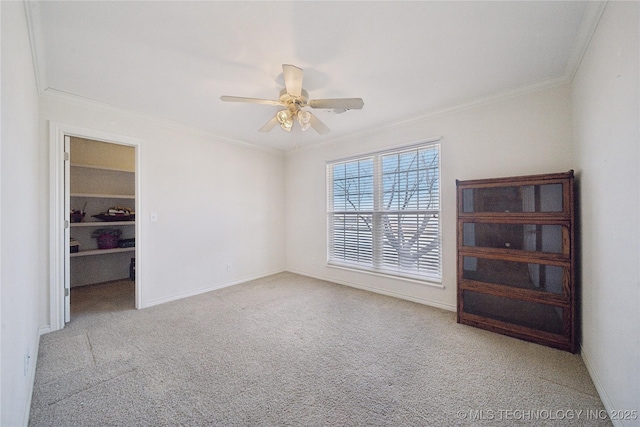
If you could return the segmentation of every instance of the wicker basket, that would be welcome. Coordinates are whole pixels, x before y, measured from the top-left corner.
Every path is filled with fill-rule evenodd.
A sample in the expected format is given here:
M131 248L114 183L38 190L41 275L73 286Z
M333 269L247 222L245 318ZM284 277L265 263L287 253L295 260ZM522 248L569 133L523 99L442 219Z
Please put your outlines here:
M118 247L119 237L108 233L104 233L97 236L98 249L112 249Z

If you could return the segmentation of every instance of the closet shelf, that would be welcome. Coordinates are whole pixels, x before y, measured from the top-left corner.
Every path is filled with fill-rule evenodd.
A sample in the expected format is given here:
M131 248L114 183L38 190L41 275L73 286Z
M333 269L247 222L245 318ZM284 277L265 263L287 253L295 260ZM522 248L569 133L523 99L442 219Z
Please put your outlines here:
M121 168L108 167L104 166L94 165L75 163L70 163L70 166L74 167L83 168L94 169L110 171L121 172L125 172L133 174L135 173L134 171Z
M135 225L135 221L92 221L90 222L70 223L71 227L101 227L122 226Z
M97 255L101 255L114 253L127 252L135 251L135 247L129 247L127 248L101 249L81 251L74 253L70 253L70 257L74 258L75 257L79 257Z
M73 197L99 198L103 198L124 199L135 199L135 195L112 194L85 193L71 193L70 196Z

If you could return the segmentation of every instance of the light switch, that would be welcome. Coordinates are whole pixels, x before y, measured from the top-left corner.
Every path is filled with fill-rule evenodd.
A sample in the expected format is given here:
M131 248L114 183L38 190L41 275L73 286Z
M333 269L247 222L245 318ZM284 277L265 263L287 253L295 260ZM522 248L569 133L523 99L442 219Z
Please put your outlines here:
M152 222L156 222L158 219L158 213L154 212L153 211L150 215L150 221Z

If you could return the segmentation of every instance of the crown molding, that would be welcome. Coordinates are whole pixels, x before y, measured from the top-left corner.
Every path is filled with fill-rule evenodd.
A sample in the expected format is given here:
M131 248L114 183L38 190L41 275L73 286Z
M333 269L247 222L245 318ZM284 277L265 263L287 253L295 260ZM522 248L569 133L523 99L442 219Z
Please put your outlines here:
M198 135L205 138L218 140L256 150L281 155L338 143L352 142L360 139L364 139L377 134L391 131L436 118L453 114L505 100L570 84L569 75L556 78L486 96L476 98L462 103L439 109L398 121L389 123L365 130L356 132L304 146L296 145L287 149L279 149L256 145L243 141L214 134L173 121L142 113L92 99L49 88L45 89L41 96L90 107L130 116L147 121L169 128Z
M353 133L304 147L295 147L285 151L289 153L297 152L322 146L340 143L347 143L373 136L382 133L392 131L437 118L488 105L513 98L547 90L566 85L570 83L568 76L563 76L532 84L486 96L471 99L465 102L434 110L399 121L389 123L373 128Z
M326 145L348 142L368 137L382 132L386 132L421 122L475 108L512 98L565 85L571 84L607 4L608 1L588 1L569 56L566 63L563 75L555 78L486 96L475 98L462 103L438 109L399 121L385 124L374 128L323 141L315 144L303 147L297 146L287 150L287 153L297 152Z
M609 1L588 1L577 33L569 57L566 62L565 75L568 81L572 82L575 75L581 63L585 53L589 45L603 13Z
M51 97L78 104L99 108L153 122L162 126L198 135L205 138L218 140L247 148L279 155L306 150L312 148L366 138L379 133L391 131L435 118L452 114L515 97L564 85L572 82L608 2L609 1L588 1L562 76L494 94L471 99L467 101L397 121L304 146L296 144L289 148L281 149L267 147L228 137L218 135L169 120L127 109L110 104L49 88L46 76L46 63L43 46L41 19L41 10L39 2L30 0L23 0L26 16L36 79L37 89L41 96Z
M44 98L49 98L77 105L132 117L141 120L147 121L166 128L199 136L203 138L219 141L254 150L282 156L284 152L283 150L257 145L227 137L222 136L166 119L161 118L100 101L53 89L47 87L40 96Z
M44 93L48 86L46 76L46 63L43 45L41 17L41 11L39 2L28 0L23 1L26 17L33 65L36 82L37 90L39 94Z
M132 116L136 118L155 123L168 128L197 135L207 139L211 139L255 150L283 156L283 150L253 144L239 140L214 134L173 121L127 109L100 101L57 90L49 87L46 72L46 63L42 33L41 10L40 2L31 0L23 0L30 43L31 52L37 91L41 97L47 97L93 108L97 108L121 114Z

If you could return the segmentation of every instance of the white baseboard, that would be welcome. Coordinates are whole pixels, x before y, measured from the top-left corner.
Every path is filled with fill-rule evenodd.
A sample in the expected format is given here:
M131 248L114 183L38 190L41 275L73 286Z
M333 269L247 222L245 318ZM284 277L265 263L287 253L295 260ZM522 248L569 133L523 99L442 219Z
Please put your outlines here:
M155 300L143 302L142 308L146 308L157 305L189 297L198 295L212 291L258 279L287 271L282 269L274 271L262 273L258 275L244 277L233 281L216 284L205 288L178 294Z
M615 408L610 399L600 379L595 367L592 363L587 353L581 343L580 348L580 354L586 367L589 374L593 382L597 392L604 406L606 411L610 414ZM619 420L611 420L612 424L616 427L624 427L623 421Z
M455 312L458 308L454 305L446 304L436 301L412 296L372 287L360 285L355 283L339 280L333 278L296 270L292 269L282 269L253 276L245 277L229 282L212 285L212 286L159 299L145 302L142 308L145 308L177 300L193 296L239 284L253 280L284 272L289 272L322 280L359 289L410 301L429 306Z
M397 298L410 301L429 306L455 312L457 309L456 305L444 304L440 302L412 296L377 288L362 285L333 278L292 269L287 269L287 271L297 274L314 278L347 286Z
M31 361L29 364L29 372L27 373L29 386L28 391L25 412L23 419L24 420L23 425L25 427L29 426L30 410L31 404L35 380L36 371L39 352L40 334L42 328L40 328L36 331L38 332L37 337L33 346L32 347L33 349L30 355L31 357Z

